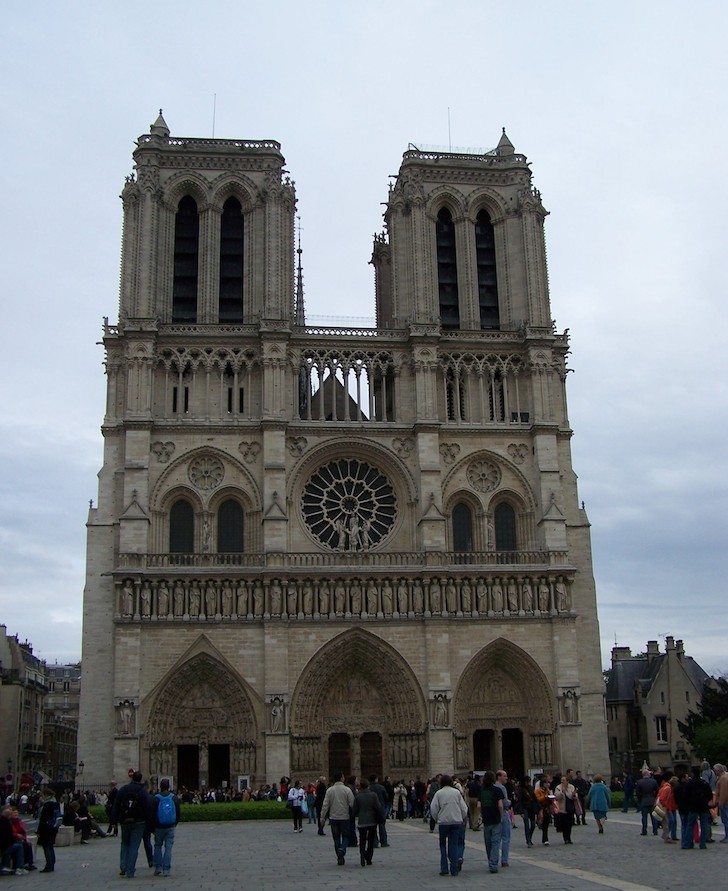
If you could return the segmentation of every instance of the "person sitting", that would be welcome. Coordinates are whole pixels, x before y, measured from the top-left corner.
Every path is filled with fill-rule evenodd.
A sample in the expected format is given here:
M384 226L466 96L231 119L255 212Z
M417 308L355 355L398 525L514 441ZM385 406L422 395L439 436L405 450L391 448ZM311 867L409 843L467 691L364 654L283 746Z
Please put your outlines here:
M14 841L19 843L23 846L23 850L25 862L25 869L32 872L36 867L33 862L33 849L31 844L28 840L26 827L17 808L13 808L9 819L12 827Z
M15 872L16 875L26 875L24 851L22 844L14 839L11 820L12 808L7 805L0 814L0 855L1 859L0 874L6 875ZM10 866L14 863L14 869Z

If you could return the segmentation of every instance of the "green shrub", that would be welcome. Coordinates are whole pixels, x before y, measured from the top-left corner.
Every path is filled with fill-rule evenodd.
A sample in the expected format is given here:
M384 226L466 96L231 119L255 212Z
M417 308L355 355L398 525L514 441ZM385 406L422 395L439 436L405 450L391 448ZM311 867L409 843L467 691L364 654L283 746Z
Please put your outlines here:
M216 822L242 820L273 820L290 818L290 812L284 803L274 801L254 802L226 802L199 804L181 804L182 822ZM91 814L100 825L104 826L107 820L105 808L98 804L89 808Z

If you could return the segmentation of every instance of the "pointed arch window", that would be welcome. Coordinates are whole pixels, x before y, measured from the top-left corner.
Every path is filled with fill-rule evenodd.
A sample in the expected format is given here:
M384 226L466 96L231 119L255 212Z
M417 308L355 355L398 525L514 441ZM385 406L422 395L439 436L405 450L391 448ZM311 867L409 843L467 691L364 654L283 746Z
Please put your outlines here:
M499 312L494 231L490 216L486 210L481 210L476 216L475 232L478 290L480 322L480 329L499 329Z
M436 228L436 239L439 303L439 311L442 328L447 329L456 329L460 327L455 230L451 212L446 208L442 208L437 215Z
M172 322L196 322L199 260L199 217L197 205L194 199L188 195L180 200L175 218L174 253L174 268L172 306Z
M496 507L494 513L495 539L496 551L517 551L516 516L513 508L508 502L501 502Z
M469 552L473 550L473 524L471 507L460 501L453 509L452 520L452 532L453 550L456 552Z
M229 197L224 204L221 219L220 274L219 283L219 322L231 324L243 322L243 270L244 219L240 201L234 197Z
M169 538L169 553L194 553L194 511L190 502L184 499L179 499L173 503L170 511Z
M235 499L227 499L220 506L217 513L217 553L242 553L244 549L244 512L240 504Z

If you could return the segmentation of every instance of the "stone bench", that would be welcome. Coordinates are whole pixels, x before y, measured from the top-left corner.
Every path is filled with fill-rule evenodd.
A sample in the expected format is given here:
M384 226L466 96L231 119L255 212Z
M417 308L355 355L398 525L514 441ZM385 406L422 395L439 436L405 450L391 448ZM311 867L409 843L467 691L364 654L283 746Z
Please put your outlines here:
M81 837L81 833L76 833L74 827L62 825L58 830L55 842L55 847L69 846L80 843Z

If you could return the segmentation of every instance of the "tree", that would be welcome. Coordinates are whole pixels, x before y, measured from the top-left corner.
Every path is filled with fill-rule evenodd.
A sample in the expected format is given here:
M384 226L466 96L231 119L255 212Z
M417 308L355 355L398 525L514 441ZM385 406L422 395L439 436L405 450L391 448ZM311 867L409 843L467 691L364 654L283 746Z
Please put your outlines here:
M728 764L728 679L724 677L710 679L705 685L702 698L696 711L689 711L685 723L678 721L680 732L695 750L704 758L712 763L719 761ZM721 756L708 754L717 750L724 752Z

